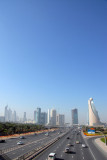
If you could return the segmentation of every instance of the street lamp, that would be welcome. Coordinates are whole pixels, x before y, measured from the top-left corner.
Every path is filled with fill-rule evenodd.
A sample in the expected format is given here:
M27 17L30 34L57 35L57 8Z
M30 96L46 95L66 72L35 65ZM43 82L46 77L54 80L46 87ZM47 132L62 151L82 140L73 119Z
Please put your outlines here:
M105 145L107 145L106 136L107 135L104 135L105 141Z

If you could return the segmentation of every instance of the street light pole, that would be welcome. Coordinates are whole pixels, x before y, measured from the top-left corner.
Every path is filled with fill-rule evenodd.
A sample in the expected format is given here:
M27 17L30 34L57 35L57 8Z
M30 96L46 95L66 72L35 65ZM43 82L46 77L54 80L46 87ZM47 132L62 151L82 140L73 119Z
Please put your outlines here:
M105 144L107 147L106 135L104 135L104 133L100 131L103 135L105 140Z
M106 136L107 135L104 135L105 141L105 145L107 145Z

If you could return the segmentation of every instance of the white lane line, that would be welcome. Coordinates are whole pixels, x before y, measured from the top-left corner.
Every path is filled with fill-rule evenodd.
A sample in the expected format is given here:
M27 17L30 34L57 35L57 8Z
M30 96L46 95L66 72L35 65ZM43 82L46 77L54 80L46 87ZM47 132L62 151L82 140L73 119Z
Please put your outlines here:
M87 140L84 138L83 138L91 153L92 157L93 155L94 160L96 160L96 159L89 145L88 144ZM82 134L80 135L83 137Z
M62 158L62 155L61 156Z
M84 157L83 158L84 160Z
M72 157L73 159L73 156Z

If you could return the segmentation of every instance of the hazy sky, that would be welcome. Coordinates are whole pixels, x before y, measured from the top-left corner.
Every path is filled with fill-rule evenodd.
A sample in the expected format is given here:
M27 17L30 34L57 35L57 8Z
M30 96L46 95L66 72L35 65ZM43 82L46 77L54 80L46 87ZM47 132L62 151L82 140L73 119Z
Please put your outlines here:
M60 113L65 113L67 122L71 122L71 109L76 107L78 110L80 122L86 123L88 108L88 99L92 96L97 110L102 121L107 121L106 117L107 115L107 0L1 0L0 3L0 115L4 115L4 108L7 104L12 110L16 110L19 116L22 116L25 110L27 113L27 117L33 118L33 113L36 107L41 107L42 111L47 111L48 108L55 108Z

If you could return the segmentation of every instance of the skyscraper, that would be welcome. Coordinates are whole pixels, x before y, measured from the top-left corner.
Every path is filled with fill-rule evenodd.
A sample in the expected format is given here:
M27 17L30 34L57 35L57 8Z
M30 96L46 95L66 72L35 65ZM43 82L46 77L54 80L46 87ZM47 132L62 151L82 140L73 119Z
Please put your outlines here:
M37 108L34 112L34 120L36 124L41 124L41 108Z
M96 111L93 101L93 98L90 98L88 101L89 117L89 126L101 125L99 124L101 124L100 119L98 115L97 109Z
M49 126L50 122L50 109L48 109L47 118L47 123Z
M5 111L4 115L5 119L5 122L8 122L8 106L9 105L5 106Z
M72 125L78 125L78 111L75 107L75 109L72 109L72 114L71 112L72 116Z
M41 123L42 125L46 125L47 121L47 113L45 112L41 112Z
M13 122L16 122L17 120L16 111L14 111L13 114Z
M12 111L9 107L8 114L8 121L11 122L12 122Z
M24 122L28 121L27 120L26 116L26 112L24 112L23 121Z
M56 124L56 110L55 109L51 109L50 116L50 124L53 126L57 125Z
M59 127L63 127L65 122L65 116L61 114L57 114L56 117L56 125L61 126Z

